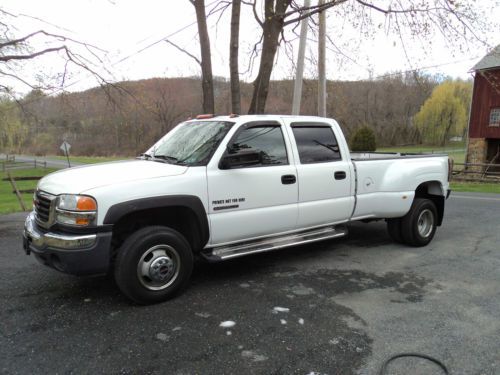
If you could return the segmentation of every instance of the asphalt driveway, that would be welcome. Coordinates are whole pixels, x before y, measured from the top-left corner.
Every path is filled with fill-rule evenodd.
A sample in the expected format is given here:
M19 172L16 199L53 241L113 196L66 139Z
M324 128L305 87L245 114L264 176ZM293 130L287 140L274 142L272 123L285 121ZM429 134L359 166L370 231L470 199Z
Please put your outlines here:
M399 352L417 352L432 355L445 363L451 374L500 374L500 195L456 193L447 202L445 221L431 244L424 248L410 248L391 243L383 222L351 224L349 238L248 257L215 265L200 263L196 265L191 287L180 297L160 305L141 307L130 304L108 278L77 278L65 275L39 265L34 259L23 254L20 237L25 214L0 215L0 373L11 374L55 373L190 374L376 374L384 359ZM420 359L397 359L389 368L389 374L442 374L436 366Z

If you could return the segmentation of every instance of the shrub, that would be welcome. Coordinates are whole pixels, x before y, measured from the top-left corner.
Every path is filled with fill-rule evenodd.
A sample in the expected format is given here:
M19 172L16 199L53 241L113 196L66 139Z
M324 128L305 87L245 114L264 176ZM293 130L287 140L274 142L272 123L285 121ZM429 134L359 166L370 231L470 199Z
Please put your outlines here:
M351 151L376 151L376 142L375 135L372 129L368 127L364 126L356 130L351 141Z

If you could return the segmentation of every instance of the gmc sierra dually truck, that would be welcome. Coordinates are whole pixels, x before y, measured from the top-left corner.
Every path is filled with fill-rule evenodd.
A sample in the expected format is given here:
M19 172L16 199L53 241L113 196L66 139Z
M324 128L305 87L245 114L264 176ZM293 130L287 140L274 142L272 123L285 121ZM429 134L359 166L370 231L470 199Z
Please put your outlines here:
M113 273L119 289L133 301L143 304L166 301L188 285L195 256L215 261L345 236L347 232L345 224L351 221L386 219L390 236L396 241L411 246L425 246L430 242L443 219L445 200L449 194L450 162L447 155L420 155L365 153L351 153L339 125L333 119L299 116L259 115L242 116L204 116L179 124L136 160L120 161L67 169L50 174L39 181L34 197L34 208L25 221L23 246L27 254L33 253L42 263L63 272L78 275Z

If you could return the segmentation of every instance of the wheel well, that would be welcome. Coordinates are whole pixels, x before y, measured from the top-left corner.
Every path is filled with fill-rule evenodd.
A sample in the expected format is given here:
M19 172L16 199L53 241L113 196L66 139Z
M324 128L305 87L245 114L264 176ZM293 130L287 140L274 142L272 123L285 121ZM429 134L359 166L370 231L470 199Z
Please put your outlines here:
M437 209L438 216L438 220L437 224L439 227L442 223L444 214L445 196L443 191L442 184L438 181L431 181L420 184L415 191L415 198L425 198L433 201Z
M203 246L201 235L201 230L196 215L190 208L181 206L170 206L168 207L150 208L129 213L120 218L113 226L113 236L112 245L115 252L129 235L144 227L155 225L159 225L169 227L181 233L186 239L190 245L193 252L197 252L201 250Z

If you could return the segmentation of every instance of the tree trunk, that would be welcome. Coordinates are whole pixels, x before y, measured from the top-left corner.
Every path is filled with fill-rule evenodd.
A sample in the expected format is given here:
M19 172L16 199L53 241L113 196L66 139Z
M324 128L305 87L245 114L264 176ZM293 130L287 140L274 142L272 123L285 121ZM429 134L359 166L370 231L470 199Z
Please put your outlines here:
M230 40L230 71L231 93L232 113L239 114L241 113L241 101L240 90L239 73L238 60L239 38L240 16L241 0L233 0L232 5L231 21Z
M190 0L195 7L197 20L198 30L200 43L201 55L202 83L203 97L203 109L204 113L215 113L214 100L213 78L212 73L211 56L210 43L207 26L205 8L205 0Z
M265 0L265 19L263 23L263 42L262 51L258 75L254 83L254 89L250 106L248 113L253 114L264 113L269 87L270 79L273 67L275 57L279 43L279 36L283 29L284 25L283 15L290 4L292 0L276 0L276 7L274 7L274 0Z

